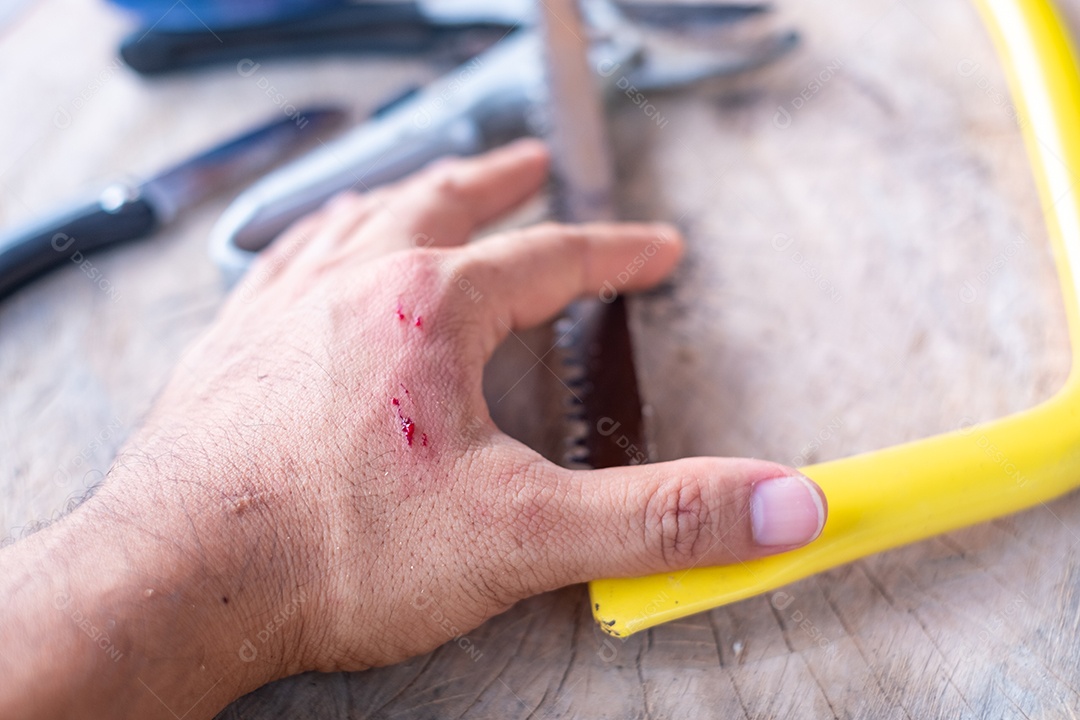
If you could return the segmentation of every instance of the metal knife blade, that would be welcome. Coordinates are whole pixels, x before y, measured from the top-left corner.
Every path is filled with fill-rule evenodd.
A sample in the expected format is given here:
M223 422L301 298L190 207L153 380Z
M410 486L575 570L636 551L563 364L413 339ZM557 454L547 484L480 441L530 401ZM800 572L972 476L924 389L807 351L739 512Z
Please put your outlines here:
M643 463L647 458L643 419L624 298L617 296L605 302L600 299L578 300L556 326L571 397L567 397L565 465L569 467L604 467ZM553 209L560 220L575 222L611 220L615 217L612 165L607 144L602 95L588 61L588 30L582 20L577 0L543 0L540 22L549 94L548 133L552 140Z
M151 200L161 222L168 222L181 210L199 203L207 198L271 168L300 147L308 144L310 140L341 125L348 114L343 109L329 107L300 110L295 115L269 123L215 147L156 175L142 184L138 191Z
M118 183L110 186L91 202L73 205L25 227L0 235L0 297L5 296L41 273L101 247L146 236L174 219L179 212L244 179L269 169L325 130L342 121L346 113L334 108L318 108L303 111L294 116L275 121L215 147L156 175L141 184Z

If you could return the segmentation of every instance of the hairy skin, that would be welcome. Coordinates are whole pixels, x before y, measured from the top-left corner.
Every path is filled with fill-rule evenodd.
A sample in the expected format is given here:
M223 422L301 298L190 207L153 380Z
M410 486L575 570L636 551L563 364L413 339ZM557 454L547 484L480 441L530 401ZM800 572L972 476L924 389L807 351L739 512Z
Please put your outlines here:
M626 576L750 558L794 548L817 537L824 510L799 531L804 502L786 515L750 507L755 484L774 480L774 498L796 486L824 501L818 489L789 468L764 461L709 458L591 472L562 470L503 434L491 422L481 390L482 368L506 334L547 320L573 299L611 286L626 292L654 285L674 268L683 246L675 228L647 225L537 226L464 244L477 228L526 200L546 181L546 152L531 140L476 159L446 161L398 185L365 195L346 194L292 229L253 268L206 334L189 348L140 429L130 438L98 493L62 521L0 552L0 600L3 604L0 718L210 717L238 696L277 678L308 670L355 670L394 663L430 650L473 628L528 595L603 576ZM624 287L617 282L621 270L647 249L649 259Z

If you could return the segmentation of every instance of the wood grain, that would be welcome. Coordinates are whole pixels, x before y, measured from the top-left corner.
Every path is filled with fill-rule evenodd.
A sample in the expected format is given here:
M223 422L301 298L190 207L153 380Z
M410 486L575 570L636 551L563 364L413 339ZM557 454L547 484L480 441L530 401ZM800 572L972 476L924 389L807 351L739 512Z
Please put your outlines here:
M780 3L781 16L804 32L805 44L793 57L750 77L668 97L650 97L664 123L628 103L612 118L625 217L676 219L688 232L691 254L672 283L635 301L634 319L643 388L651 405L656 454L664 459L700 454L750 455L806 463L881 447L1025 408L1053 393L1065 377L1070 357L1054 272L1039 207L1001 73L974 11L965 3L806 0ZM401 665L352 675L306 675L264 687L223 712L225 718L427 718L431 717L750 718L1073 718L1077 717L1080 499L1071 496L1024 513L865 559L783 589L622 640L608 638L594 628L581 587L529 599L468 635L469 650L453 643ZM143 413L184 345L209 323L224 293L205 251L205 234L228 199L221 197L148 242L92 257L116 298L71 266L0 304L0 534L13 538L58 512L106 470L117 446ZM280 109L253 78L225 69L148 82L135 78L111 59L124 22L99 5L47 0L28 10L0 36L7 104L0 123L7 151L0 160L0 222L13 224L112 177L145 172ZM423 81L437 71L424 63L331 59L305 63L264 63L259 72L292 103L339 98L363 113L407 82ZM534 360L524 345L507 345L491 365L487 385L497 419L510 433L550 451L558 437L552 418L534 410L547 382L540 367L511 389ZM1078 30L1080 3L1069 0L1066 10ZM538 332L524 338L534 351L546 349ZM784 128L773 121L782 106L791 120Z

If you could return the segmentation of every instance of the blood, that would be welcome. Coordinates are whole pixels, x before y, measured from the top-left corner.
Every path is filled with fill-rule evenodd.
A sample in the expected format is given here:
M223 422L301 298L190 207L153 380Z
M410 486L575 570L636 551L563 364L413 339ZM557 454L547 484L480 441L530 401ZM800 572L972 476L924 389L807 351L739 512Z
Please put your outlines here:
M423 433L421 437L421 445L425 447L428 446L428 437L426 433Z
M400 417L401 431L407 443L410 447L412 446L415 429L415 425L411 419L407 417Z
M409 315L404 310L403 303L399 299L395 310L395 314L398 321L405 322L409 320ZM417 328L422 329L424 322L422 315L417 315L412 324Z
M391 399L391 404L395 409L400 431L405 439L408 446L412 447L415 433L415 424L411 418L404 415L401 410L401 401L395 397ZM427 434L422 434L422 445L427 446ZM406 395L410 395L408 389L401 385Z

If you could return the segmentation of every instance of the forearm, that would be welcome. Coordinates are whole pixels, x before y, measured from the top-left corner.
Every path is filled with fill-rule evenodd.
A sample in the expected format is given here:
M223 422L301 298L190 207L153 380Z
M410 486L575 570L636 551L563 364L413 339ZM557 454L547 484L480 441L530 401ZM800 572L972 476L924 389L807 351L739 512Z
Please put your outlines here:
M227 567L220 544L236 540L198 537L205 509L174 517L154 506L151 495L134 490L134 484L110 478L123 493L103 492L54 525L0 552L0 599L4 616L0 665L0 718L120 717L208 718L231 700L284 672L266 663L281 650L263 647L262 658L249 650L269 612L261 599L269 594L256 567ZM274 642L288 641L284 634Z

